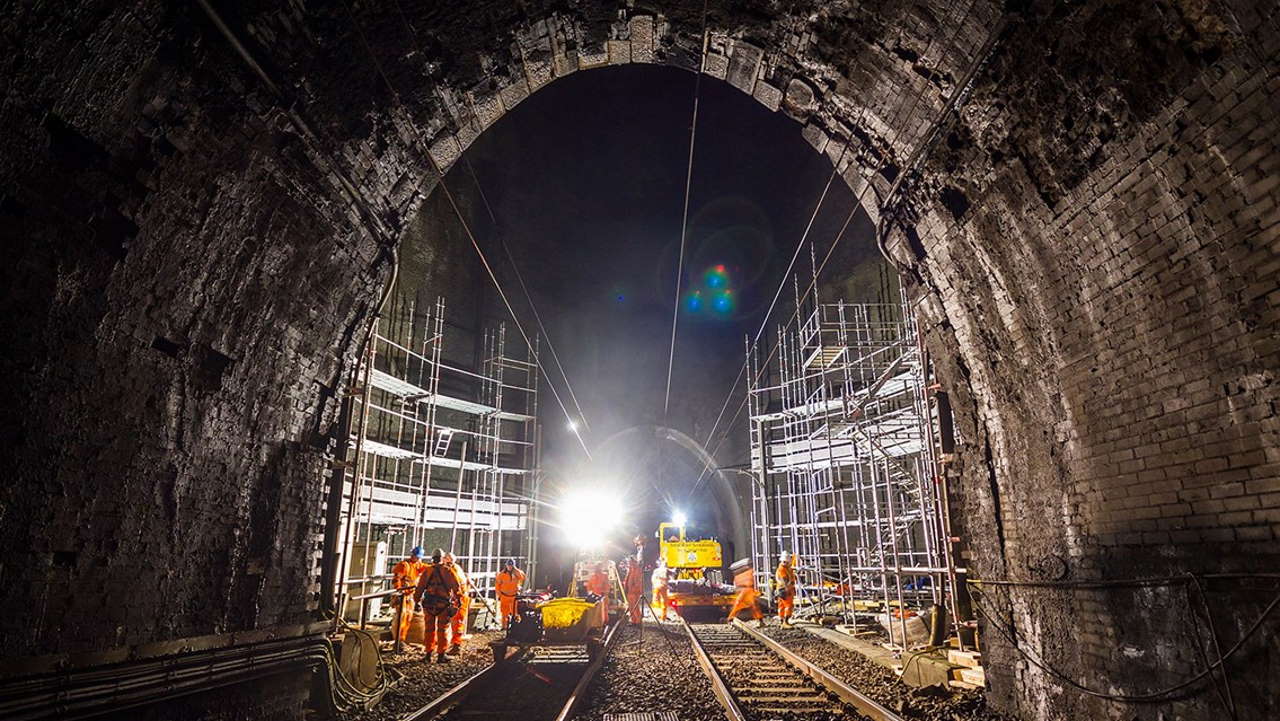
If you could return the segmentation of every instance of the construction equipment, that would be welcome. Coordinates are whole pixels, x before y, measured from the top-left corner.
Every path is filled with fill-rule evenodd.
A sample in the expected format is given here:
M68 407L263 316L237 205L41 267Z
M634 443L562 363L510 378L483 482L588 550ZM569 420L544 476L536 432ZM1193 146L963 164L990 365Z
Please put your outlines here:
M673 575L667 586L670 605L683 617L725 617L734 600L735 587L722 583L722 551L720 543L713 539L687 540L685 524L660 523L657 534L659 539L659 559Z

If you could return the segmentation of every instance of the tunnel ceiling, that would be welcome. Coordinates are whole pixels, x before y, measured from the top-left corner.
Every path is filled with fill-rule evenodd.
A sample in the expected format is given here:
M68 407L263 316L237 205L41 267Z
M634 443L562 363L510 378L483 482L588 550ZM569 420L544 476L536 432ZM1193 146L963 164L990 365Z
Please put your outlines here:
M709 4L703 49L701 8L667 3L170 3L139 0L11 5L0 12L12 48L5 61L3 222L18 252L5 264L7 435L15 443L10 482L3 487L3 640L16 665L92 663L260 634L303 631L315 622L321 507L341 395L404 228L448 167L499 116L557 77L611 63L663 63L706 70L797 121L796 130L830 158L865 206L917 303L940 383L954 396L959 444L947 467L957 525L972 576L1016 579L1100 579L1190 571L1275 569L1280 520L1277 311L1277 30L1274 6L1260 2L886 2ZM1182 632L1175 600L1123 590L1016 592L998 598L1001 620L1073 676L1121 690L1186 676L1188 653L1157 641ZM1023 661L1011 643L990 641L990 698L1023 718L1105 718L1116 707L1074 691ZM1223 624L1241 630L1256 616L1257 602L1222 588ZM1185 718L1210 718L1206 700L1178 705ZM67 593L67 578L98 593ZM1238 682L1263 688L1256 668Z

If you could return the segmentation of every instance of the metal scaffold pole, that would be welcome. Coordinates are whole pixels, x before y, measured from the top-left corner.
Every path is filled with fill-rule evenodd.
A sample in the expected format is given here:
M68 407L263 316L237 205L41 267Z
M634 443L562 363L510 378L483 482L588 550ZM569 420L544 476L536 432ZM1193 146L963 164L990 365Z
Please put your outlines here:
M814 303L798 309L796 327L778 327L776 353L769 368L759 368L760 353L751 341L745 345L752 473L759 481L752 491L753 536L751 550L753 563L768 573L771 551L793 550L804 565L798 613L819 614L835 601L847 622L878 620L899 648L910 644L907 617L930 606L948 608L953 623L958 618L954 592L959 574L952 557L944 490L939 479L934 421L927 392L929 371L913 316L904 296L895 303ZM775 371L776 381L761 382L761 378Z

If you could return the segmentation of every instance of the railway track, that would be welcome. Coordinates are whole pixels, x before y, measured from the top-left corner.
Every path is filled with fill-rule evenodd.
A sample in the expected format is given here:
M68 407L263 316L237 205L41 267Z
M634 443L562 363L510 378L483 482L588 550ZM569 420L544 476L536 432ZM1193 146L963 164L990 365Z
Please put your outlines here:
M520 647L499 662L491 664L421 707L401 717L399 721L478 721L482 719L498 721L567 721L577 712L591 681L618 635L619 622L607 628L603 640L595 644L538 644Z
M730 721L768 721L772 719L786 719L790 721L823 721L861 716L874 721L904 721L900 716L773 641L737 621L730 624L684 624L700 663L711 680L715 694Z

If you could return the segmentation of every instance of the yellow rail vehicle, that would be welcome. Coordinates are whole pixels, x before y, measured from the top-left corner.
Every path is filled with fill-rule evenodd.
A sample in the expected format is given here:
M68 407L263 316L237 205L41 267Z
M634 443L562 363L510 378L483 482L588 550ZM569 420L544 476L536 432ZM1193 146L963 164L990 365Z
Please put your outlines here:
M695 614L701 616L726 615L733 602L733 587L721 584L723 560L721 544L712 539L687 540L685 526L674 523L661 523L658 530L659 544L659 558L668 570L671 579L668 584L668 597L675 610L683 616Z

